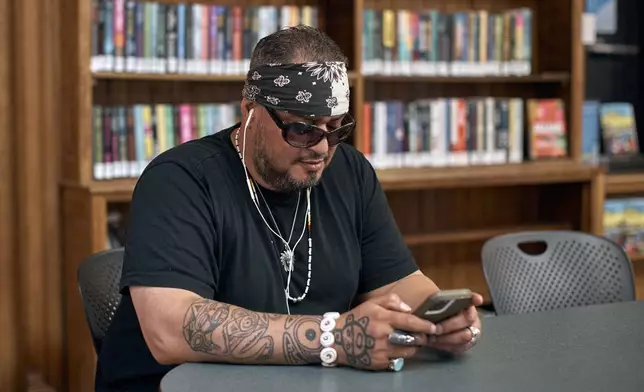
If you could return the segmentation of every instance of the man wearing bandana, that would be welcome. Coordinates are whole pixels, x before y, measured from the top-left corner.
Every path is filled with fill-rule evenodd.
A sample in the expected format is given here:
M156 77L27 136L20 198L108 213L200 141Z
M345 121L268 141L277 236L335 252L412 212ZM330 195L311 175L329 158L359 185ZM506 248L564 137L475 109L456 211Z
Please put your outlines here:
M176 147L160 155L145 170L134 190L121 285L123 296L99 354L96 378L97 390L157 391L161 377L176 365L188 362L303 365L344 366L369 370L397 371L422 346L459 354L474 346L481 327L474 306L436 326L411 314L413 309L438 288L417 266L396 225L373 168L356 149L344 143L356 125L349 113L350 94L345 55L331 39L314 28L300 26L284 29L262 39L255 48L242 95L241 122L215 134ZM482 302L480 295L474 294L475 306Z

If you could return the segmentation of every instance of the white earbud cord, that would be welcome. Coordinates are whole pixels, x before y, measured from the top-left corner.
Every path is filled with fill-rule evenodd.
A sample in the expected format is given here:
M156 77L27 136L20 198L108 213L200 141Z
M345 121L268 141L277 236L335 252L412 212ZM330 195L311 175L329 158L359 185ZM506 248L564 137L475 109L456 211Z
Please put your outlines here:
M246 176L247 185L251 199L264 223L272 233L282 240L287 247L288 250L290 247L283 237L271 228L261 211L259 205L259 201L257 195L253 190L245 161L245 152L247 128L253 113L254 108L250 111L244 127L244 133L242 143L243 143L241 155L241 159ZM308 219L310 216L310 187L307 190L307 207L302 231L298 240L293 248L293 253L303 236L306 230ZM285 296L287 311L290 316L290 307L288 301L290 297L290 284L292 273L294 266L290 265L288 269L287 282L285 290Z

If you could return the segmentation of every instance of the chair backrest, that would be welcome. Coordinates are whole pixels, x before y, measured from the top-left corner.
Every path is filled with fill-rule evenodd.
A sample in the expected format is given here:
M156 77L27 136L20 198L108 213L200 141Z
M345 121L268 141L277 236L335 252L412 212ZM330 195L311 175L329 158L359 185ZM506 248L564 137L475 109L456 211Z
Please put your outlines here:
M613 302L630 301L635 299L635 288L633 270L630 260L622 247L605 238L585 233L572 231L538 231L514 233L498 236L487 241L482 248L482 260L483 270L497 315L526 313ZM532 243L542 243L546 250L539 254L528 253L519 248Z
M79 291L83 304L87 320L93 340L96 353L99 353L103 339L110 325L115 312L121 299L119 289L124 252L123 248L115 248L92 255L83 261L78 269L78 279Z

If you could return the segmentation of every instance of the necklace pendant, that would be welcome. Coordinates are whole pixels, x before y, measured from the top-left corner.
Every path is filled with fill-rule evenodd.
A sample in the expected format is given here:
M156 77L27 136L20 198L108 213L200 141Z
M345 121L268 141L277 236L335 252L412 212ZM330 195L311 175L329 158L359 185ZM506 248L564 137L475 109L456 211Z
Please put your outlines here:
M293 251L289 249L285 249L280 255L280 260L285 271L286 272L291 272L293 271L294 261L294 253Z

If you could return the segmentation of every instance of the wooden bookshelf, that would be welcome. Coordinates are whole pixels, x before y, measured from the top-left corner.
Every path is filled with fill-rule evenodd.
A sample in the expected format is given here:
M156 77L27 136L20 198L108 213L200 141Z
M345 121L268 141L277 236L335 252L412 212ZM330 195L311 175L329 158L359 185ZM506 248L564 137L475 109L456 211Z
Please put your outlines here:
M554 84L558 83L562 84L570 82L570 74L566 72L552 72L548 73L520 76L486 76L482 77L472 76L465 76L461 77L453 76L406 76L384 75L367 75L362 78L367 82L382 82L417 83L438 83L461 84L487 84L510 83L536 84L540 83L545 84Z
M579 162L581 147L581 104L583 99L584 68L580 35L583 0L400 0L395 2L382 0L244 0L188 0L190 4L252 5L310 5L318 8L318 25L337 41L349 58L353 116L360 125L363 119L363 103L377 100L398 99L403 101L444 96L468 97L475 96L534 98L561 98L565 103L569 153L565 159L548 162L527 162L502 165L455 167L390 168L377 170L398 225L422 269L443 288L471 287L489 297L480 266L480 248L484 241L498 234L526 230L572 229L600 233L605 179L600 169L584 166ZM69 392L92 390L96 360L77 287L76 269L84 258L107 247L107 212L114 207L126 211L136 181L135 177L96 181L93 176L92 123L92 105L128 105L137 103L228 102L239 99L243 77L238 75L95 71L91 69L92 39L92 1L70 0L63 3L60 16L63 28L62 53L64 76L61 99L65 104L62 128L63 155L61 193L64 247L65 323L67 350L66 376ZM400 9L416 10L433 8L446 12L480 9L495 12L527 6L533 11L531 72L525 75L467 76L376 75L363 72L362 43L363 9L380 10L394 6ZM356 131L352 143L359 148L365 144L364 135ZM182 3L177 0L162 0L162 4Z
M632 173L611 173L606 175L606 193L605 200L616 199L620 199L639 198L644 197L644 173L634 172ZM630 253L629 256L630 257L635 275L636 292L638 300L644 300L644 254L638 253ZM603 225L602 232L604 232Z
M606 182L606 191L609 196L617 195L640 194L644 194L644 173L626 173L624 174L608 174Z

